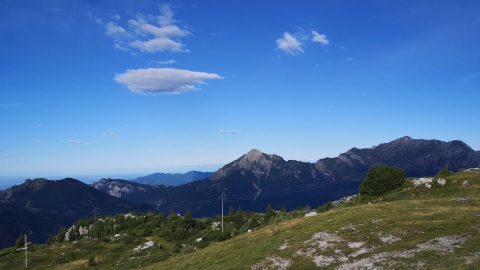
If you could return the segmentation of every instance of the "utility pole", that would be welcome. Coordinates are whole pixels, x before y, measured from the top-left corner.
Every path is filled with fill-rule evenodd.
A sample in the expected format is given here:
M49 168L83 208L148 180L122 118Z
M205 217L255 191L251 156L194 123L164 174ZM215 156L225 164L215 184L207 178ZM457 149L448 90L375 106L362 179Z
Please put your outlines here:
M25 268L28 268L28 246L30 243L31 242L27 242L27 236L28 235L24 234L24 247L22 248L17 249L17 251L24 250L25 258Z
M95 239L97 234L96 235L97 229L97 223L96 225L97 221L96 223L97 217L97 209L98 208L94 207L94 228L93 239Z
M222 191L221 198L221 205L222 221L222 225L221 223L222 229L222 234L224 231L224 209L223 211L224 207L224 194Z

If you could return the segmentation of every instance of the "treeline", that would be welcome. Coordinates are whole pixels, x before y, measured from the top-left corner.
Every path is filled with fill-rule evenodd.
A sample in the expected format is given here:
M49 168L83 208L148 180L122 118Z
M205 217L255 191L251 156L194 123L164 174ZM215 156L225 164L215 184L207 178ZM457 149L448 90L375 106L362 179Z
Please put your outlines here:
M224 217L224 227L222 233L221 216L207 218L193 218L191 212L187 211L182 215L172 212L168 214L154 212L142 213L120 214L113 216L105 216L95 219L90 217L81 219L69 228L61 228L58 234L49 237L47 244L58 242L74 242L83 239L89 239L107 242L119 240L142 238L153 236L161 237L175 243L175 251L179 252L184 247L200 248L206 246L210 243L222 241L243 233L254 231L268 224L290 219L303 215L306 210L299 209L288 213L285 208L276 211L269 205L263 213L257 213L231 207ZM21 239L17 245L21 245Z

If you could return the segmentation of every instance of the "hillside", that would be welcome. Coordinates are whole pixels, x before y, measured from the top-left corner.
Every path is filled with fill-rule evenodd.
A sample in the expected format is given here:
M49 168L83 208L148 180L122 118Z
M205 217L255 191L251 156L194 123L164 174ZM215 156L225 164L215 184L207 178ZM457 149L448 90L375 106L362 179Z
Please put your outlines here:
M2 236L0 239L0 247L4 247L12 245L19 234L26 233L32 235L31 239L35 242L45 242L50 234L55 234L63 226L68 226L81 217L93 215L94 208L99 208L99 212L104 213L114 213L134 211L147 211L151 209L148 205L141 204L137 204L114 197L101 192L82 182L71 178L56 181L43 179L26 180L23 184L14 186L4 191L0 192L0 233Z
M146 269L306 269L321 267L332 269L414 269L479 269L480 265L480 187L480 170L472 172L463 172L447 177L445 187L434 183L431 190L424 185L415 187L410 183L396 191L368 202L360 203L350 203L313 217L304 217L273 225L252 233L243 235L231 240L211 246L187 255L173 257L161 263L146 267Z
M208 232L215 220L196 220L207 226L177 242L170 241L160 232L143 237L132 234L124 235L125 230L107 241L85 239L34 246L30 255L31 264L37 269L81 269L86 267L90 257L100 269L127 269L141 267L148 269L311 269L324 267L330 269L479 269L480 263L480 170L455 173L443 179L422 179L410 180L398 189L379 197L356 197L316 216L304 217L305 210L287 213L277 212L267 226L254 228L248 222L230 239L223 242L210 241L202 243L210 237ZM11 249L0 250L0 269L22 269L23 253L13 253ZM163 231L165 227L158 225L158 230ZM246 221L253 217L245 216Z

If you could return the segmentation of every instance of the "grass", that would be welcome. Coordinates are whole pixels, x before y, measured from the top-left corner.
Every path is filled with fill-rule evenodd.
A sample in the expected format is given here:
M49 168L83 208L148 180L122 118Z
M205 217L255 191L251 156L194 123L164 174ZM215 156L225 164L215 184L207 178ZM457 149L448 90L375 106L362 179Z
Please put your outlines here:
M404 254L408 251L412 252L412 256L397 257L375 262L375 266L379 266L389 269L410 269L415 268L436 269L480 269L480 172L463 172L454 174L446 178L447 184L443 187L435 183L431 189L424 187L414 187L410 182L399 188L380 197L359 198L313 217L300 217L276 223L250 233L244 233L227 241L211 244L207 247L180 254L171 252L176 244L161 237L154 236L106 242L90 240L81 240L76 243L55 243L51 245L34 245L30 254L30 265L35 269L85 269L88 265L88 259L93 255L97 264L93 269L130 269L134 268L155 269L249 269L254 265L264 262L267 257L275 256L290 261L290 269L311 269L316 267L313 259L321 255L332 258L344 253L348 262L355 262L363 259L367 260L376 254ZM314 248L311 256L296 255L299 250L306 250L313 235L321 231L341 237L344 241L323 249ZM435 250L411 251L417 249L419 244L426 243L437 237L459 236L466 240L450 250L439 251ZM15 252L10 248L0 250L0 269L23 269L23 254ZM132 249L148 240L153 240L163 246L133 256ZM359 249L349 247L348 243L361 242L369 251L354 258L347 255ZM345 263L337 260L325 265L325 269L335 269ZM386 236L396 237L398 241L386 244L379 239ZM287 247L280 251L279 247L286 243Z
M144 269L248 269L271 255L291 260L291 269L310 269L316 267L311 258L295 255L316 232L325 232L335 234L351 242L360 242L374 250L350 261L354 261L384 252L402 251L415 249L417 245L439 237L458 235L467 237L466 243L451 252L441 252L429 251L419 252L409 258L398 258L388 262L387 268L410 269L422 266L428 269L480 269L480 173L461 172L448 177L446 186L442 187L437 185L429 189L408 184L384 196L361 203L354 203L337 208L310 218L300 218L269 226L261 230L219 243L187 255L176 256L159 263L147 267ZM401 240L386 245L379 238L383 235L393 235ZM343 253L352 252L346 244L337 247ZM334 263L325 267L333 270L342 263ZM289 247L283 250L278 249L286 240ZM317 254L328 254L329 250L316 250ZM454 198L468 198L468 200L459 200ZM468 181L467 185L463 186L463 181Z

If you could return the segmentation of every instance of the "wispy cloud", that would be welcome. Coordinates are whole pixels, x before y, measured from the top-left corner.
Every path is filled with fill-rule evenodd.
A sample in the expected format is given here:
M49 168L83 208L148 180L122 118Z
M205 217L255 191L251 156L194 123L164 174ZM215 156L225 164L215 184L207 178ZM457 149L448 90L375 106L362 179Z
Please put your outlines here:
M176 62L176 60L171 59L169 60L159 61L156 63L163 65L168 65L175 64Z
M356 59L358 58L347 57L343 59L345 60L343 61L349 62L358 60Z
M283 37L276 39L277 49L281 50L287 54L292 56L299 55L305 53L305 45L309 42L318 43L324 46L328 45L329 43L327 36L316 31L306 32L302 30L295 34L292 34L288 32L284 32Z
M296 55L304 53L303 44L295 37L291 34L287 32L284 32L283 37L276 40L277 48L278 49L283 51L288 54L292 55Z
M329 44L329 40L328 40L326 35L325 34L321 34L316 31L312 31L312 41L316 43L319 43L324 46Z
M44 126L42 123L38 122L33 122L33 125L38 128L43 128Z
M221 134L228 135L234 135L238 133L238 131L234 129L223 129L219 130L220 135Z
M105 24L105 34L109 37L113 38L114 42L114 48L121 50L136 50L145 53L168 52L187 52L185 45L181 40L191 33L177 24L175 18L175 14L168 5L163 5L158 16L138 14L134 19L128 20L128 26L121 26L118 22L110 21Z
M0 157L6 157L14 155L12 153L4 152L0 152Z
M200 72L173 68L148 68L144 69L130 69L125 72L115 76L115 81L116 81L127 86L129 90L135 93L146 94L176 94L189 92L198 89L198 86L204 84L206 80L212 80L223 79L220 75L213 73Z
M67 142L70 144L82 144L82 141L77 139L69 139Z
M105 35L106 35L115 39L120 39L129 37L128 36L128 34L125 28L121 26L117 25L117 23L110 21L105 26Z

